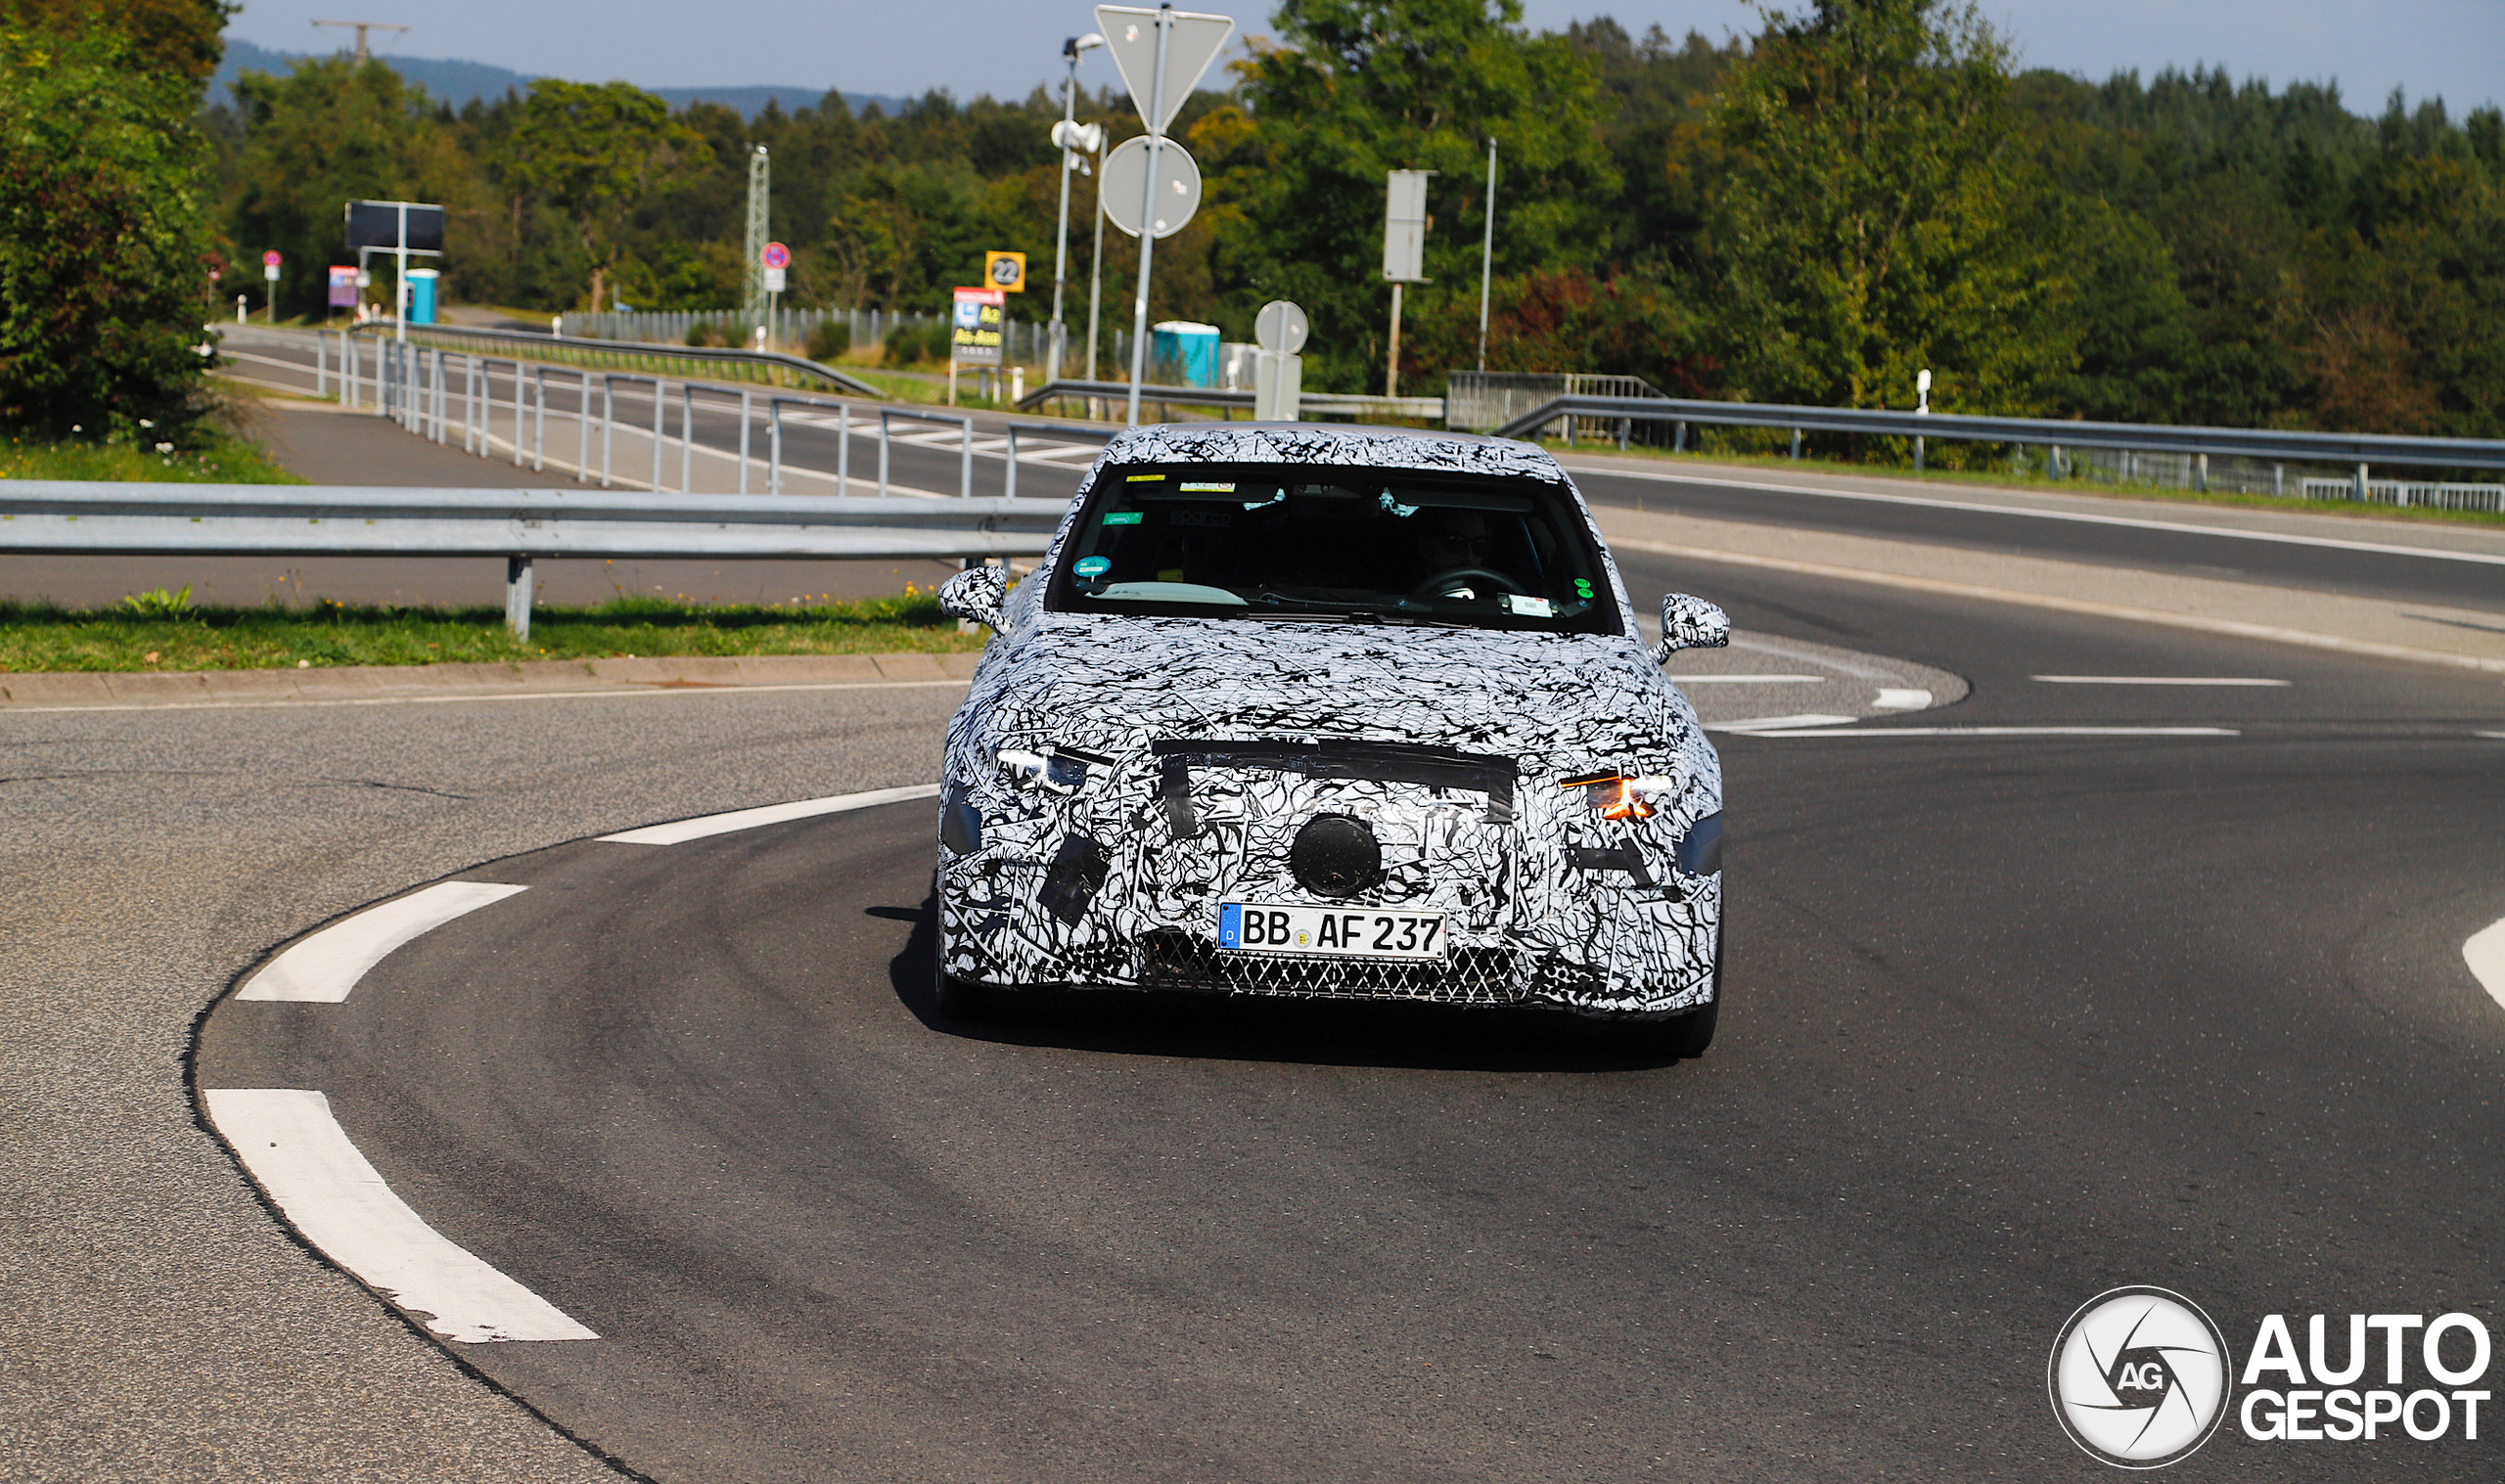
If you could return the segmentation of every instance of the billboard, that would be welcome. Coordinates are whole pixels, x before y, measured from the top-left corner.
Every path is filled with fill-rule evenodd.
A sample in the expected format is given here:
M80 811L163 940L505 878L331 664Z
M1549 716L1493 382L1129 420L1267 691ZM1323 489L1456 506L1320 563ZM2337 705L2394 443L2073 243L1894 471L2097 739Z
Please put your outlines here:
M357 277L358 270L353 266L334 266L328 268L328 306L336 308L354 308L359 300Z
M978 288L955 288L950 354L956 363L979 365L999 365L1003 360L1005 292L999 289Z
M372 201L352 201L345 203L345 245L349 249L370 248L439 252L444 248L445 211L440 204ZM399 239L404 213L408 237L405 243Z

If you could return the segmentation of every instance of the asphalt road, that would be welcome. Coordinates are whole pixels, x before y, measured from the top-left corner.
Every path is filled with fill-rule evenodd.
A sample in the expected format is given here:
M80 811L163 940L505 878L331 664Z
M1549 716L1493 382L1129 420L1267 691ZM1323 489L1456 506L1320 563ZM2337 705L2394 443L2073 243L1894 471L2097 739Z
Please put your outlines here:
M2140 570L2497 612L2505 622L2505 534L2454 527L2446 534L2380 520L2323 521L2254 512L2083 496L2000 497L1965 486L1788 475L1783 470L1736 472L1575 459L1577 482L1592 501L1719 519L1942 546L1983 554L2044 558ZM899 487L947 494L960 489L962 463L953 427L897 426L929 442L897 440L890 450L890 476ZM652 403L648 387L620 382L614 401L620 441L611 465L619 477L650 479L651 447ZM786 423L784 458L793 469L836 472L841 439L833 428L799 416ZM1059 469L1033 465L1021 471L1020 493L1052 496L1070 493L1091 457L1085 442L1068 442ZM583 443L572 425L578 394L561 376L551 380L546 451L570 461ZM2349 550L2251 536L2304 533L2370 544L2443 544L2487 558L2471 562L2430 555ZM977 434L995 443L974 457L974 491L988 496L1005 488L999 415L974 414ZM852 493L872 493L878 468L875 412L856 421L850 468ZM697 444L729 454L738 443L735 415L725 403L699 405ZM677 488L679 407L672 399L660 482ZM250 354L310 361L301 344L254 339ZM479 483L515 482L509 462L471 459ZM699 488L727 487L736 466L721 458L700 469ZM251 374L310 387L309 375L255 363ZM498 437L511 435L510 411L487 418ZM796 481L792 487L832 494L833 480ZM594 397L592 463L599 467L598 397ZM752 437L754 457L764 458L762 428ZM511 400L510 382L498 382L492 395Z
M2473 1311L2496 1328L2505 1015L2464 969L2462 940L2504 914L2505 700L2493 680L2083 617L1633 558L1629 586L1700 590L1752 629L1896 654L1972 679L1963 703L1908 720L1943 727L2216 726L2234 736L1861 736L1884 721L1794 739L1726 735L1732 930L1722 1038L1703 1060L1659 1065L1514 1021L1387 1011L1116 1009L972 1027L938 1019L928 996L931 806L915 803L663 846L557 843L460 873L531 889L427 935L375 969L343 1005L221 1005L197 1053L202 1087L322 1087L359 1148L433 1225L600 1332L598 1341L460 1346L460 1357L574 1435L657 1479L1315 1479L2103 1477L2056 1428L2043 1393L2045 1353L2072 1309L2114 1284L2162 1283L2205 1305L2240 1356L2263 1314ZM2494 1479L2495 1441L2254 1444L2229 1426L2175 1477ZM2035 674L2276 678L2284 687L2054 686Z

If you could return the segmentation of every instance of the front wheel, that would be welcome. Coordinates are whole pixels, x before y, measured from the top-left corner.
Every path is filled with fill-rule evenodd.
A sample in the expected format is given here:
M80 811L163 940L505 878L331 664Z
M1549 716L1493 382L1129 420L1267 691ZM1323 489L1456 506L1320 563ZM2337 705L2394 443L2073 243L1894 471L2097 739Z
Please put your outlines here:
M996 1003L990 991L984 986L950 975L941 967L934 975L934 997L937 1010L944 1018L966 1023L979 1022L992 1017L996 1012Z

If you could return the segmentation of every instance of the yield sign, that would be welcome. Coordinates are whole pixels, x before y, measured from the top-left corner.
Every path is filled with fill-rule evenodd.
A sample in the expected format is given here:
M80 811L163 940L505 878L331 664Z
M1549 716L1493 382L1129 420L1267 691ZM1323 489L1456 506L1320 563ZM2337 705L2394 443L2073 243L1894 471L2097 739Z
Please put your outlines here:
M1099 28L1151 134L1162 134L1233 32L1234 21L1226 16L1100 4L1095 10ZM1154 98L1161 17L1168 22L1168 33L1162 98Z

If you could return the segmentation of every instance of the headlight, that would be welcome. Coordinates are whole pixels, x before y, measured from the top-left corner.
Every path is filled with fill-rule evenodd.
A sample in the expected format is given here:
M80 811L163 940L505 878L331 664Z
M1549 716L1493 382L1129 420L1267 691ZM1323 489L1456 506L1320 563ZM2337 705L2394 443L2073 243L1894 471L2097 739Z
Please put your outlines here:
M1068 796L1085 786L1090 766L1113 767L1113 759L1048 742L1041 751L1007 746L996 751L994 757L1015 785Z
M1613 772L1589 775L1560 781L1560 788L1581 789L1591 808L1603 818L1614 820L1641 820L1654 814L1657 801L1677 796L1684 787L1677 779L1660 776L1632 776Z

